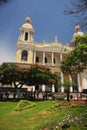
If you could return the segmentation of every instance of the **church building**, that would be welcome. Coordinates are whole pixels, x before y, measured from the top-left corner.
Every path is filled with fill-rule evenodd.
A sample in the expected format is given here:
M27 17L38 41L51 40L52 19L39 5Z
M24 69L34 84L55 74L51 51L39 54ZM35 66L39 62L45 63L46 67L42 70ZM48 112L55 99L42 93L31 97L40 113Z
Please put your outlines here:
M60 69L60 63L65 56L71 51L74 49L73 44L75 36L79 35L83 35L84 34L80 31L80 27L76 25L75 32L71 41L71 46L69 45L60 43L57 39L57 37L55 37L54 42L50 42L50 43L43 41L43 43L37 43L34 39L34 33L35 31L31 23L31 20L28 16L25 20L25 23L21 26L20 31L20 35L17 42L16 51L16 63L20 63L24 65L28 65L33 64L43 65L49 67L53 73L56 72L61 77L61 81L62 83L66 80L72 81L72 79L70 75L63 74L61 70ZM87 88L87 73L83 72L85 73L75 75L77 76L78 90L80 93L83 89ZM46 86L44 85L42 85L42 90L46 91ZM63 92L64 92L64 87L62 86L60 91ZM52 86L52 90L54 93L55 89L54 86ZM70 92L73 92L73 89L71 85L70 90ZM31 86L33 87L33 91L35 90L35 86Z

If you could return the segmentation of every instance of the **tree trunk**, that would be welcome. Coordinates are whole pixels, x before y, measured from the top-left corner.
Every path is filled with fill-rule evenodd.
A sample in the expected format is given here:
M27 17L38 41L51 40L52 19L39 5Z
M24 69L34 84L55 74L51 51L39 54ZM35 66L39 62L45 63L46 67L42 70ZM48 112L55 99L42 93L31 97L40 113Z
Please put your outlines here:
M67 94L67 100L69 103L70 99L69 101L70 93L68 89Z

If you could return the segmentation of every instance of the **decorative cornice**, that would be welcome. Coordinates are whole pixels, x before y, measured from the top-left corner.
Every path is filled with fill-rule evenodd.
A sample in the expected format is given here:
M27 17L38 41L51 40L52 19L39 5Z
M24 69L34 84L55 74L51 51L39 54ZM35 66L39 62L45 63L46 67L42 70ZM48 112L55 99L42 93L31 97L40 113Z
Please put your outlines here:
M70 46L62 44L58 42L46 43L47 42L43 43L39 43L31 42L26 42L19 40L18 39L17 45L17 49L23 49L21 50L25 49L29 49L33 51L49 52L65 53L67 53L65 54L69 53L72 49Z

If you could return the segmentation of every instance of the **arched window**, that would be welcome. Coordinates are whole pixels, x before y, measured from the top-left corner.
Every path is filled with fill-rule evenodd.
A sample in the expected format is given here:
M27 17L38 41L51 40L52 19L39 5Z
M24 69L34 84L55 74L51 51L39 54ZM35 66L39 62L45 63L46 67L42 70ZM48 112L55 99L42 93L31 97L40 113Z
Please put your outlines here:
M25 50L22 51L21 60L27 61L28 54L29 53Z
M29 40L28 39L28 32L25 32L25 41Z
M39 62L39 57L36 57L36 62Z
M45 63L47 63L47 58L45 56Z

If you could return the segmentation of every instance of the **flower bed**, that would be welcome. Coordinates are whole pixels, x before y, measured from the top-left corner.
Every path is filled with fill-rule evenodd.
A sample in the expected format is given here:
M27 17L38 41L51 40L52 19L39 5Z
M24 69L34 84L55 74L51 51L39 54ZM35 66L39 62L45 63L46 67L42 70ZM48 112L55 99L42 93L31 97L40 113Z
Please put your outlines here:
M65 116L61 119L63 120L59 120L59 118L55 120L42 129L40 130L87 130L87 101L81 100L72 100L74 101L66 102L62 101L58 101L59 104L58 109L59 110L61 110L66 111ZM74 110L73 109L79 110L79 109L81 110L82 108L82 112L79 112L79 114L75 114L72 112L70 112Z

